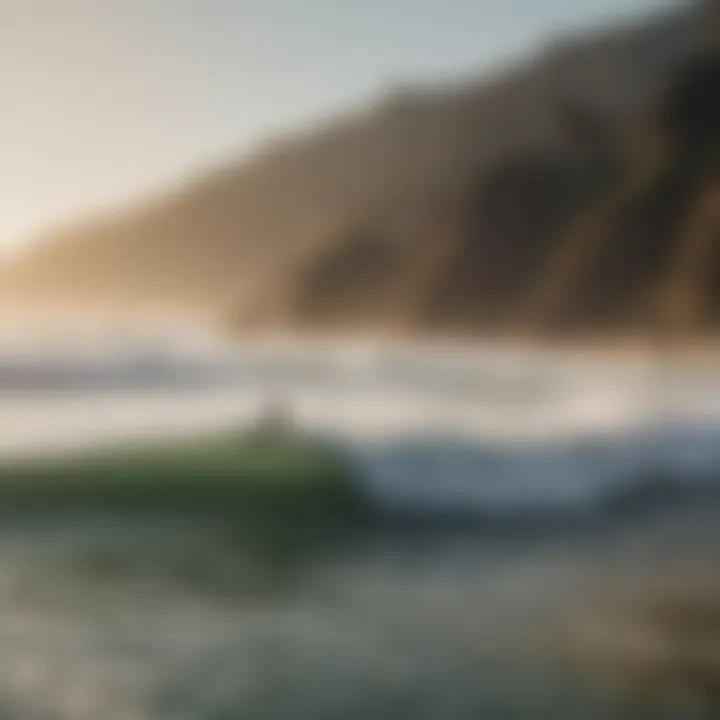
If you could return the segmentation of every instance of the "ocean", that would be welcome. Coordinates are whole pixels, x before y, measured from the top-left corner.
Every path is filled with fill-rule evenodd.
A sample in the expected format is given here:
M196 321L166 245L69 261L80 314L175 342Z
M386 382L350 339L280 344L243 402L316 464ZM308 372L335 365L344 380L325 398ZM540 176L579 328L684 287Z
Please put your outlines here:
M232 428L240 437L270 406L283 409L298 433L334 444L349 458L355 481L382 521L278 563L244 547L231 524L189 514L71 512L51 517L2 513L0 565L0 717L35 720L273 719L444 720L619 717L626 705L624 660L656 658L653 630L633 605L669 589L705 588L720 560L720 506L715 493L720 461L720 373L706 357L679 361L641 355L464 348L297 345L278 343L218 350L9 353L0 359L0 450L8 457L63 453L100 445L130 444ZM692 706L679 702L677 717L694 717Z

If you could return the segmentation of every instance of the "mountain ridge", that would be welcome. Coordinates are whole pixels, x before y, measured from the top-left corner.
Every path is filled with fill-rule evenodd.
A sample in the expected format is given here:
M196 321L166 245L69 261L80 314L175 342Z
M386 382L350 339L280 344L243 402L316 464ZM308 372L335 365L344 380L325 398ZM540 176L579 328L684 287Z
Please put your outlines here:
M671 12L645 23L579 36L485 78L433 90L410 86L386 96L365 112L347 116L261 149L239 164L227 163L141 205L52 233L0 271L0 300L16 304L150 307L159 305L200 310L239 333L270 328L315 329L384 327L412 331L488 332L508 324L514 291L531 276L568 213L588 199L611 172L614 138L631 118L639 114L670 74L692 55L702 25L696 12Z

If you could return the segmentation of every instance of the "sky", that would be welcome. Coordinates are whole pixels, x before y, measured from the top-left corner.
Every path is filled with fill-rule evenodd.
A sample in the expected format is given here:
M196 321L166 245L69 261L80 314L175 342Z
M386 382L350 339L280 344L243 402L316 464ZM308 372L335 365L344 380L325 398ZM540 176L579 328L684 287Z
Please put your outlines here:
M618 21L668 3L661 0L0 0L0 251L19 247L52 224L76 219L100 209L128 204L230 157L241 157L260 143L333 114L357 108L400 82L429 82L490 71L503 62L577 29Z

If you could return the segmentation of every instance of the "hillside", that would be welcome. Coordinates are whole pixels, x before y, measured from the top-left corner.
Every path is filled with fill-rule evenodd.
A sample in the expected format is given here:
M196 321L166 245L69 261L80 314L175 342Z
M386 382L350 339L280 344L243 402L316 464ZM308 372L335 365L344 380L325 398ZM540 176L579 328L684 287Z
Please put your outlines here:
M160 306L201 312L238 332L261 328L382 329L471 333L523 325L524 308L572 219L606 193L627 166L624 140L627 130L698 46L702 24L699 12L666 15L630 28L615 28L557 44L497 75L441 88L404 88L389 94L363 114L339 119L259 151L249 161L225 166L137 208L77 224L47 236L0 272L0 301L14 306L53 305L113 306L140 309ZM581 313L570 322L594 326L620 317L614 312ZM617 262L599 278L603 297L616 284ZM643 277L657 269L643 266L642 252L633 272Z

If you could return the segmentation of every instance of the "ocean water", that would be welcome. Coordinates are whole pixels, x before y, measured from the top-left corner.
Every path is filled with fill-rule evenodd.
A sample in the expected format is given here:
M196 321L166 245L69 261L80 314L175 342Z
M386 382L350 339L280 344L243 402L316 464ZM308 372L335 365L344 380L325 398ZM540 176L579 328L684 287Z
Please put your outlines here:
M668 589L702 587L720 565L720 505L713 494L720 460L720 375L711 363L676 364L649 358L604 358L483 350L260 347L215 354L107 354L7 356L0 362L0 444L7 455L40 453L225 427L250 427L268 403L286 408L300 429L340 445L355 464L357 482L387 518L381 525L278 564L246 548L230 527L204 518L73 514L60 517L4 517L0 525L0 717L34 720L287 719L447 720L620 717L627 699L622 689L627 657L639 663L656 657L654 629L631 607ZM695 717L681 702L676 717ZM405 523L407 511L422 523Z
M101 444L118 444L230 427L239 431L253 427L268 406L282 411L302 433L331 442L348 455L357 471L358 482L373 501L390 509L465 510L507 512L556 508L574 510L593 509L654 477L692 487L713 483L720 460L720 370L715 356L671 356L493 348L259 343L231 349L186 351L110 350L0 353L0 456L51 453Z
M641 621L629 626L611 599L643 596L658 584L687 583L691 572L710 573L720 558L719 513L703 509L645 517L642 523L608 523L590 529L540 532L376 533L304 561L289 572L266 567L244 553L226 529L152 519L67 518L54 524L29 522L3 527L0 571L0 711L9 718L107 719L322 718L465 720L480 718L540 718L619 717L625 702L612 677L594 673L595 656L609 645L620 653L634 651L621 628L642 629ZM600 645L578 640L577 628L591 639L597 626L603 628Z

